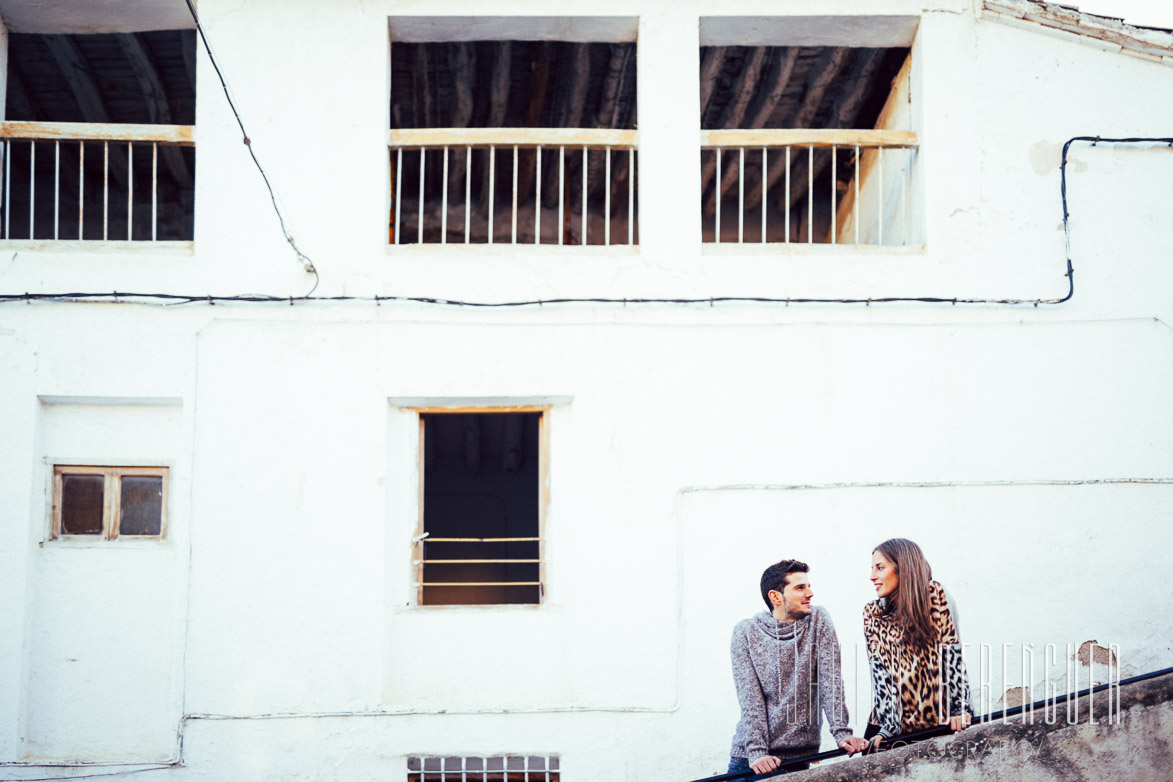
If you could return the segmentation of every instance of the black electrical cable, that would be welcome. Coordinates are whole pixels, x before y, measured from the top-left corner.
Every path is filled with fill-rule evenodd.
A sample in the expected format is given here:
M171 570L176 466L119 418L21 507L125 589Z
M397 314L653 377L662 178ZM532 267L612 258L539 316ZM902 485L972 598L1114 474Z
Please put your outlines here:
M1089 142L1093 147L1102 142L1135 144L1136 143L1164 143L1173 148L1173 138L1147 138L1139 137L1117 138L1108 138L1084 136L1078 136L1070 139L1063 145L1061 159L1061 179L1060 183L1061 191L1062 218L1067 268L1067 274L1069 281L1069 290L1068 295L1054 303L1061 303L1070 299L1073 295L1073 271L1070 246L1069 213L1067 195L1066 167L1068 160L1068 153L1072 144L1076 142Z
M301 251L286 226L284 218L277 203L274 191L267 175L256 155L249 137L233 101L224 77L214 56L191 0L185 1L209 59L218 77L229 106L242 133L242 140L263 180L268 191L283 234L300 261L315 278L314 284L304 298L309 298L319 285L320 278L316 269L310 258Z
M1067 300L977 299L923 297L889 297L832 299L799 297L783 298L739 296L717 296L702 298L638 298L572 297L488 302L417 296L281 296L257 294L227 295L198 295L120 292L100 293L27 293L21 294L0 294L0 303L19 301L57 300L78 302L116 299L118 303L132 303L126 299L160 299L174 305L201 303L213 304L219 302L258 303L339 302L405 302L479 308L509 308L563 304L616 304L629 305L652 304L697 304L740 303L800 304L814 303L829 304L873 304L906 302L961 304L1052 304Z
M727 303L805 304L875 304L898 303L1017 305L1057 305L1069 301L1074 296L1074 273L1071 255L1066 170L1069 148L1075 142L1129 144L1165 143L1173 147L1173 138L1151 137L1108 138L1096 136L1078 136L1067 140L1062 149L1060 186L1065 248L1067 292L1062 298L1042 299L937 297L819 298L801 297L712 296L701 298L664 298L562 297L492 302L474 301L425 296L312 296L317 284L304 296L280 296L260 294L194 295L155 293L46 293L0 294L0 303L43 301L93 302L102 301L132 303L126 299L159 300L170 306L198 303L253 303L340 302L398 302L482 308L510 308L570 304L600 304L641 305L648 304L687 305ZM317 277L317 272L293 242L292 237L287 237L295 250ZM227 87L221 75L221 81L227 97ZM204 36L197 19L197 30Z

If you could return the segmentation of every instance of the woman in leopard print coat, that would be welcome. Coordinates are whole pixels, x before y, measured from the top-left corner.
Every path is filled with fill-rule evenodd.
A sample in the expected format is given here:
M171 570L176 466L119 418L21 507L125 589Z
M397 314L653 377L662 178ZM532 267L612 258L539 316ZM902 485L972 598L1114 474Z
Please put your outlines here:
M956 626L944 588L931 578L931 570L918 544L898 537L884 542L874 549L871 579L876 588L878 599L864 607L864 629L873 684L873 708L865 738L873 738L873 748L904 733L948 723L955 732L970 725L969 689Z

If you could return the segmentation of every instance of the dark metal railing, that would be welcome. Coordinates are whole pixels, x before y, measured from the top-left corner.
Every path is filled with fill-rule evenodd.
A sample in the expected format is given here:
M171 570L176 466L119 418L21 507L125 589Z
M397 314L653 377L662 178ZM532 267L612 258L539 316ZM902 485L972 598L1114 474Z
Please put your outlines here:
M1041 711L1067 701L1091 695L1112 688L1117 688L1166 675L1173 674L1173 667L1171 667L1061 695L975 717L972 724L976 725L1017 716L1025 712ZM952 733L947 724L899 735L893 739L887 748L865 751L862 755L869 755ZM794 767L845 755L847 751L836 749L801 757L783 759L781 768L771 775L775 777L803 769ZM756 774L752 770L724 774L697 779L691 782L730 782L752 778Z

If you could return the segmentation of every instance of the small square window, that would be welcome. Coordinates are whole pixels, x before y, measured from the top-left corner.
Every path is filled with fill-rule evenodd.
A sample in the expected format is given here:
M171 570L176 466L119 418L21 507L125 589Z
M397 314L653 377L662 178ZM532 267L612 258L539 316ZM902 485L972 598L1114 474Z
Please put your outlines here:
M422 605L540 604L543 587L542 538L541 530L543 470L542 445L543 411L420 412L422 456L421 523L415 550L417 602Z
M408 782L560 782L559 760L557 756L534 756L512 755L487 757L464 757L454 756L440 757L412 756L407 759Z
M120 537L147 538L161 538L165 536L167 499L168 467L124 467L56 465L54 469L54 496L51 538L92 539L114 540Z

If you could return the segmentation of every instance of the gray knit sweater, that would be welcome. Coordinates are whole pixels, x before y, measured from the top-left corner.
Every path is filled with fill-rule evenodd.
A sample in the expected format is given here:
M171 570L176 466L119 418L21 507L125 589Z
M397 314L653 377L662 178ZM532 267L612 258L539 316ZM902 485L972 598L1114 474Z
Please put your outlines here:
M813 605L811 614L796 622L778 621L766 610L739 623L734 628L731 644L732 668L741 714L732 743L730 756L744 758L751 762L770 753L784 757L796 757L817 752L820 741L822 714L826 715L832 735L837 743L851 736L842 680L840 648L836 632L827 610Z

